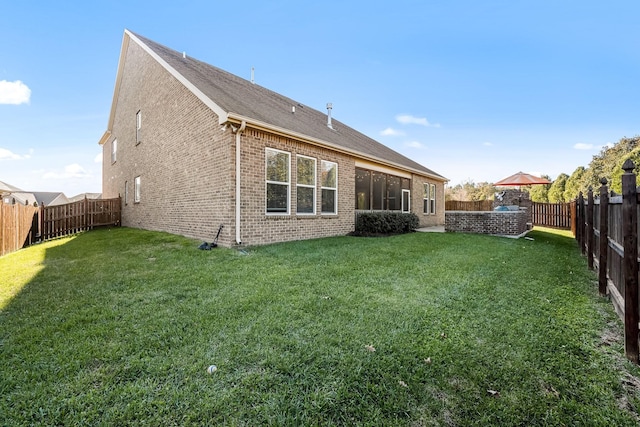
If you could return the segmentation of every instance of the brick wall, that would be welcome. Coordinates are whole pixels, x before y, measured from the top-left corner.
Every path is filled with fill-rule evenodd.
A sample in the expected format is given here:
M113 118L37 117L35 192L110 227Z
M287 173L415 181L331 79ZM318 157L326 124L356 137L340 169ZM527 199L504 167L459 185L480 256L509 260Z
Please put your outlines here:
M219 241L230 245L232 239L233 200L228 197L232 189L234 176L232 144L234 139L230 131L222 132L217 116L137 45L131 41L127 48L120 90L115 100L116 108L111 138L103 146L103 194L105 198L123 196L122 225L139 228L164 231L210 241L221 223L226 225ZM134 204L134 179L138 175L141 180L141 202ZM140 110L142 115L141 142L136 142L136 114ZM114 138L118 141L116 163L111 163L111 145ZM129 182L128 201L124 203L125 181Z
M445 230L455 232L464 232L486 234L510 236L517 236L527 231L529 214L524 210L518 211L447 211L445 215Z
M120 88L114 101L116 106L111 138L103 145L103 194L105 198L123 196L122 226L164 231L210 242L221 224L225 225L218 243L223 246L233 246L235 242L235 151L236 137L229 126L223 128L215 114L135 43L131 41L127 48ZM355 229L355 160L352 156L246 126L241 136L241 239L244 246L347 234ZM290 152L290 215L266 215L265 151L266 147ZM317 162L316 215L296 215L296 158L298 154L315 158ZM444 224L444 183L437 182L436 214L424 215L422 205L423 185L428 179L414 174L412 178L411 209L419 216L422 226ZM338 163L338 213L333 215L321 215L320 169L322 160ZM138 175L141 180L141 201L134 203L134 180ZM140 143L136 138L136 114L139 110L143 116ZM111 147L115 138L117 142L117 162L111 163ZM128 197L125 205L125 182L128 182Z
M440 182L418 175L412 175L411 198L411 211L417 215L420 221L420 227L428 227L432 226L443 225L445 221L445 208L444 183ZM424 187L424 183L435 184L436 188L436 213L425 214L423 205Z

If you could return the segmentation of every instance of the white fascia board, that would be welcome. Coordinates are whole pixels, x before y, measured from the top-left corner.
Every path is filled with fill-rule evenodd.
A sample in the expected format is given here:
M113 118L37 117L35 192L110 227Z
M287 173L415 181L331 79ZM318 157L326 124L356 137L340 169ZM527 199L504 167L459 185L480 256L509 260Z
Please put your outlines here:
M98 144L102 146L103 145L110 139L111 135L111 131L107 129L99 141Z
M448 179L428 173L373 156L354 150L350 150L332 143L279 127L238 114L229 111L227 117L228 121L233 122L238 124L245 120L247 125L257 129L266 131L308 143L312 145L328 148L335 151L353 156L361 159L393 168L399 171L404 171L418 175L424 176L447 183Z
M224 124L227 120L227 112L221 107L214 102L180 73L172 67L165 61L143 42L126 29L125 33L153 58L174 77L180 82L215 113L219 118L219 124Z

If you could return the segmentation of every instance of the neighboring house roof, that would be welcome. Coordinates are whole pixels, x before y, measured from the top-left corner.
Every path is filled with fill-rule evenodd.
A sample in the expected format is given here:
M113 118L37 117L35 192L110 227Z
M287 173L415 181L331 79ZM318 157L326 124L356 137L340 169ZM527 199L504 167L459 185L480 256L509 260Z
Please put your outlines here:
M14 200L16 204L27 205L34 205L34 202L36 202L36 196L32 193L20 191L14 192L9 192L4 196L5 200L9 200L12 204Z
M101 199L102 195L102 193L82 193L69 198L68 197L69 202L74 202L78 201L83 200L86 198L91 200L100 199Z
M426 175L445 182L446 178L369 137L332 118L332 128L327 126L327 114L319 111L258 85L220 69L182 54L125 29L114 99L118 94L125 53L130 39L139 45L219 116L221 123L246 121L248 125L335 149L366 159ZM113 124L116 102L113 102L108 129L100 143L105 143Z
M53 206L58 205L65 204L69 203L69 199L61 192L32 192L39 206Z
M19 188L9 184L2 181L0 181L0 194L5 193L7 193L19 191L24 191L20 189Z

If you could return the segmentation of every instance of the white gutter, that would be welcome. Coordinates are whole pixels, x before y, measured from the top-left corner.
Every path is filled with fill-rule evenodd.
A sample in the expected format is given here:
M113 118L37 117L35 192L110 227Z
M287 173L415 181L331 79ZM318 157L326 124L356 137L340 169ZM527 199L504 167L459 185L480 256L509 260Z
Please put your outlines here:
M417 175L426 176L441 182L448 182L450 179L437 175L430 174L424 171L379 158L375 156L369 155L356 150L348 149L338 145L293 131L263 122L236 113L230 112L226 114L226 123L249 123L252 128L266 131L290 138L296 139L313 145L331 149L335 151L353 156L401 170L417 174Z
M241 236L241 229L240 225L241 221L241 166L240 158L241 152L240 146L241 140L241 135L246 127L246 121L242 120L239 130L232 126L232 131L235 133L236 139L236 188L235 194L236 200L235 219L236 241L238 245L242 243Z

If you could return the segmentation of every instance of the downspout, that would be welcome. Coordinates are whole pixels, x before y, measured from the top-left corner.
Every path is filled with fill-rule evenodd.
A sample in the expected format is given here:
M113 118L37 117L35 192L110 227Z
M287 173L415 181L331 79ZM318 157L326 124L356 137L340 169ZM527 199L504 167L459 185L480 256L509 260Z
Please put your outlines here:
M241 164L240 160L241 150L240 151L241 135L246 127L246 121L242 120L239 130L232 126L232 130L234 131L236 138L236 189L235 193L236 203L235 218L236 242L238 245L242 243L241 236L241 229L240 225L241 221Z

